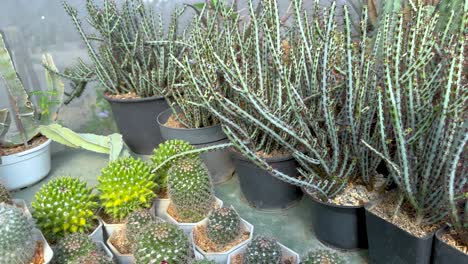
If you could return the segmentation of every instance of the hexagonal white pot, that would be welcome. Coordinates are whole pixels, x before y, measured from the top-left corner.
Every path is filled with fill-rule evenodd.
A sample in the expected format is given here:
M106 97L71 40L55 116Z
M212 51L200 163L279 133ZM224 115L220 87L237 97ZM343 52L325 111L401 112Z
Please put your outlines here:
M110 250L114 256L115 260L117 264L132 264L136 263L134 256L131 254L121 254L112 244L110 240L113 233L119 230L124 227L124 224L114 224L116 225L111 225L106 227L107 232L108 236L106 243L107 246Z
M291 256L295 258L296 260L294 264L300 264L300 259L299 254L280 243L278 241L278 243L280 246L281 247L283 256ZM247 246L247 244L244 245L238 248L228 255L227 264L231 264L231 258L239 254L243 254L244 253ZM245 264L247 263L242 263Z
M98 219L99 224L96 228L92 233L88 235L94 242L100 242L104 243L105 239L104 241L103 228L103 224L101 219Z
M33 231L36 241L38 241L42 240L43 244L43 248L44 262L46 264L50 263L53 257L53 252L50 246L40 230L35 228Z
M220 264L224 264L227 262L229 254L233 252L237 249L247 244L252 240L253 236L254 226L245 220L241 218L241 226L242 230L246 230L250 232L250 235L248 239L231 248L232 249L222 252L206 252L202 249L195 243L194 236L194 228L191 232L191 239L197 252L201 253L206 259L212 260ZM208 219L204 219L195 226L205 225L208 223Z
M27 203L22 199L12 199L13 204L19 208L22 209L24 213L28 218L32 218L32 215L28 208Z
M155 216L163 217L164 214L167 210L170 203L170 199L168 198L155 198L155 201L154 199L153 204L151 210ZM166 220L165 218L164 220Z
M168 222L176 225L180 228L181 228L188 236L197 223L180 223L171 216L167 211L167 208L160 217L162 218ZM221 208L223 205L223 201L216 197L215 196L216 202L216 204L217 208ZM205 219L201 220L202 221Z

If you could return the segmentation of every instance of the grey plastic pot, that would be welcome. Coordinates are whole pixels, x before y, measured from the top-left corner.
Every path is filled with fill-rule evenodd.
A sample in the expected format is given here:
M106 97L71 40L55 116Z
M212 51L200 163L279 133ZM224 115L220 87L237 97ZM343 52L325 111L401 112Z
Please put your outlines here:
M282 256L293 257L295 260L296 261L290 264L299 264L300 262L300 258L299 254L289 248L278 242L282 250ZM231 258L235 257L237 255L242 254L245 252L246 248L249 245L245 245L243 246L238 248L228 255L227 264L231 264ZM242 263L245 264L249 264L247 263Z
M105 241L104 238L103 224L101 220L102 219L98 219L99 223L95 230L90 234L89 235L89 236L93 241L98 242L103 242Z
M445 226L436 232L434 242L433 260L432 264L464 264L468 263L468 255L450 245L443 240L442 237L445 233L449 231L449 227Z
M185 128L172 128L164 125L172 114L173 114L172 109L167 109L159 115L157 119L161 134L164 140L179 139L184 140L196 147L199 148L221 144L229 142L220 125L216 125L208 127L191 129ZM223 149L201 154L201 157L209 170L214 184L218 184L228 180L232 177L234 170L234 166L228 149Z
M215 263L223 264L227 262L229 254L233 252L237 249L247 244L252 240L253 236L254 226L245 220L241 218L241 227L243 232L247 231L250 233L249 238L234 246L230 249L226 251L222 252L207 252L198 246L194 241L194 230L190 233L192 242L196 251L202 254L206 259L215 261ZM195 226L205 225L208 223L208 219L204 219Z
M312 228L317 239L323 243L337 248L350 250L360 248L364 249L368 247L366 227L365 212L364 206L341 206L323 202L318 200L311 195L306 195L312 200L311 215Z
M42 241L43 245L43 252L44 260L44 264L46 264L50 263L53 257L53 251L52 249L45 238L42 233L39 229L33 229L33 233L36 240L37 241Z
M154 97L138 99L119 99L111 98L105 95L104 98L110 103L115 121L126 144L134 153L146 155L152 154L154 148L163 140L161 136L160 131L156 123L157 116L163 111L169 107L164 97Z
M132 264L136 263L134 256L131 254L123 254L118 251L113 245L110 240L113 233L125 227L124 226L123 224L121 225L117 225L107 226L106 228L106 232L108 235L106 242L107 247L109 248L112 253L117 264Z
M155 198L155 200L153 202L151 210L155 216L157 216L161 217L165 215L165 213L167 210L170 203L170 199L168 198Z
M421 238L416 236L378 216L371 211L372 208L382 200L377 200L377 201L369 203L365 206L366 220L369 248L368 250L370 263L387 264L393 264L397 263L406 264L430 264L434 233L429 234L426 236Z
M262 169L236 151L231 151L233 160L240 183L240 187L244 197L251 206L258 209L284 209L290 207L301 199L303 195L302 190L298 187L277 179L268 172ZM297 169L298 163L291 155L281 157L265 159L268 163L272 167L292 177L298 175Z
M0 183L5 186L7 190L15 190L30 186L36 183L46 177L50 171L51 167L51 156L50 145L51 141L50 139L42 144L31 149L18 153L6 156L0 156Z

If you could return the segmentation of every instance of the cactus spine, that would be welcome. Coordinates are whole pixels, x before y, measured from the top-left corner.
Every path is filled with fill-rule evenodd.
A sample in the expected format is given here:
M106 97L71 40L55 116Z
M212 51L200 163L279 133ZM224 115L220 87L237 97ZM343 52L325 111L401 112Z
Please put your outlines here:
M207 237L213 242L218 245L224 245L229 243L233 241L241 235L241 220L239 216L236 211L232 208L220 208L213 211L208 218L208 223L206 229L207 233Z
M132 245L136 243L138 237L142 232L146 232L146 225L153 223L160 223L165 222L161 218L153 216L149 210L140 210L130 214L127 218L126 223L126 229L125 233L128 240Z
M262 236L258 236L251 241L247 247L244 254L243 259L243 263L256 264L278 264L281 262L282 254L281 248L276 240Z

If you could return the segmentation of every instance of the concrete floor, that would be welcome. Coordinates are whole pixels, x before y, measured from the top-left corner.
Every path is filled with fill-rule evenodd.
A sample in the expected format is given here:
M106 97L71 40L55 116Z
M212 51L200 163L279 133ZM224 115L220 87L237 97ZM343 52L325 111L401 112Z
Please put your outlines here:
M252 208L243 200L236 175L232 179L220 185L216 186L216 196L223 200L226 206L234 206L240 215L255 226L254 233L267 235L275 237L279 241L302 255L306 254L307 251L315 249L326 248L322 243L317 240L312 232L309 220L310 209L310 202L306 196L295 206L286 210L271 212L260 211ZM47 178L31 187L25 189L14 193L12 197L26 200L28 204L34 199L34 195L39 189L41 185L56 177L63 176L70 176L80 178L86 180L91 187L97 185L97 178L102 168L107 164L107 156L79 150L66 149L54 154L52 160L52 169L50 174ZM364 249L359 251L345 252L337 252L346 259L348 263L367 263L367 253Z

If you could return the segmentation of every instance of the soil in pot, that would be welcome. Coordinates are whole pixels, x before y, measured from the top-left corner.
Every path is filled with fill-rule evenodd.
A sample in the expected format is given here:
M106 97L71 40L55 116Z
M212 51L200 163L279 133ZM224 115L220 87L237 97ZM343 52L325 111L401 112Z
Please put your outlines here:
M468 255L468 240L467 242L468 236L468 230L465 230L465 233L462 234L456 230L451 230L443 233L440 237L441 240L451 246L457 249L466 255Z
M0 147L0 156L6 156L15 154L29 150L41 145L47 141L48 140L45 136L39 135L38 135L29 141L27 146L23 145L20 145L12 147Z
M44 248L44 242L42 241L37 241L34 255L33 259L31 263L34 264L41 264L45 263Z
M171 217L179 223L195 223L200 221L204 219L195 219L191 218L187 219L183 219L178 213L173 203L170 203L168 207L167 212ZM211 211L218 208L219 206L219 205L216 200L215 200L212 207L212 210L209 211Z
M193 233L194 239L194 243L204 251L208 253L215 253L224 252L228 251L234 247L249 239L250 233L243 225L241 233L236 239L229 243L225 245L218 245L210 240L207 236L206 228L206 224L205 224L195 226Z
M249 264L243 262L243 253L238 254L233 256L231 256L230 263L233 264ZM283 256L281 260L280 264L294 264L298 262L294 256Z
M127 238L125 228L121 228L112 233L112 234L110 238L110 243L117 249L119 253L123 255L127 255L132 254L131 245Z

